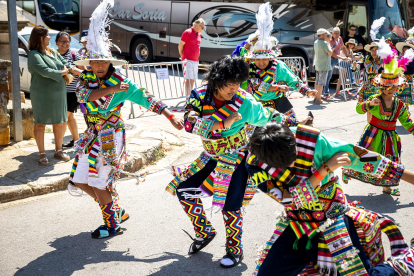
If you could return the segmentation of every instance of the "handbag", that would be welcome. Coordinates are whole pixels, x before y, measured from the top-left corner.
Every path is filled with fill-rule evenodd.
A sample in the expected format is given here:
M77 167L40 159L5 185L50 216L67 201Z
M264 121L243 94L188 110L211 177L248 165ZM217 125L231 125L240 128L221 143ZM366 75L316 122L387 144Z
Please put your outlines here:
M69 73L63 76L63 77L65 81L66 85L68 85L74 80L74 76L71 74Z

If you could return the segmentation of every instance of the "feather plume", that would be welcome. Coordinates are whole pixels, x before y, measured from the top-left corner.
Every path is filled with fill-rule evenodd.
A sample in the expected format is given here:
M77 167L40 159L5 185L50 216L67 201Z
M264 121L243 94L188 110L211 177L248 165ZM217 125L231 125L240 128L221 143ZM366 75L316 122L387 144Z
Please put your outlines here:
M406 50L404 54L404 57L408 59L414 60L414 50L411 48L410 48Z
M374 21L371 26L370 35L370 36L373 42L374 41L377 39L376 37L379 31L379 30L384 23L386 18L384 17L382 17L379 19L374 20Z
M259 35L260 34L259 30L256 30L256 32L250 35L249 36L247 40L246 41L247 43L252 44L252 41L256 39Z
M273 25L272 10L269 2L266 3L261 5L260 4L258 13L256 15L257 26L260 33L258 42L260 46L265 47L269 47L270 45L270 41L269 41L271 33L273 30Z
M388 58L387 57L391 56L391 57L393 56L393 52L389 44L384 41L386 40L382 37L378 43L378 54L380 58L384 60Z
M109 28L111 21L109 18L109 10L114 4L114 0L103 0L97 7L92 14L90 20L90 24L87 39L87 46L86 46L91 57L97 57L102 56L107 57L111 56L111 50L112 44L109 39L109 35L106 29Z

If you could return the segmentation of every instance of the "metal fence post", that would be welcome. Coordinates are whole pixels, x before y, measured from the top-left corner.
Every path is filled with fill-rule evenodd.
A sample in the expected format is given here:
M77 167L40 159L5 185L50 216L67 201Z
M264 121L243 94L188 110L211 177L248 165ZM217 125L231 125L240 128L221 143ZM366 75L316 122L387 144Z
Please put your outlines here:
M21 103L20 88L20 78L18 46L18 40L17 33L18 35L16 4L16 0L8 0L7 5L9 25L9 41L11 64L11 74L12 88L13 106L14 140L17 142L23 140L22 117Z

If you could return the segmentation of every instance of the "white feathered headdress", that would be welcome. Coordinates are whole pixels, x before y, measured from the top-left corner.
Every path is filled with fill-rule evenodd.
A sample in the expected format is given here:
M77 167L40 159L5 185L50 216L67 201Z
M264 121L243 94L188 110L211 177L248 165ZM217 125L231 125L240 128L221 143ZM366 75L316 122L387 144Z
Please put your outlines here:
M108 32L110 25L111 21L109 18L109 11L114 5L114 0L103 0L97 7L92 14L90 20L89 30L88 31L86 49L87 47L87 54L84 60L74 62L75 64L80 65L89 65L89 61L94 60L106 60L110 61L114 66L121 65L126 62L122 60L118 60L112 56L111 49L112 47L116 47L121 53L121 50L110 41Z
M258 59L265 58L275 58L280 55L280 51L278 49L275 53L272 48L279 45L277 39L271 36L273 29L273 17L271 5L268 1L267 3L260 5L258 13L256 15L256 22L258 29L255 33L249 36L248 42L253 45L254 45L246 58ZM256 43L250 43L254 41Z

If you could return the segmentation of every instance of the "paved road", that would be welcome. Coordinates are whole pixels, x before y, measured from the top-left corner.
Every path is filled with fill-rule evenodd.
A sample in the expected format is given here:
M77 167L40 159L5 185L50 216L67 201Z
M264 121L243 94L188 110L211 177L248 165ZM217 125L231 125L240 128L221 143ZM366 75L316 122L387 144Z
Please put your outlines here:
M246 210L243 241L246 258L242 265L229 270L219 268L219 262L224 253L225 232L221 214L208 215L218 232L218 236L203 252L191 257L186 254L191 241L181 230L193 231L190 222L175 198L163 191L171 177L166 172L161 171L148 176L146 181L138 186L133 180L122 180L118 185L122 205L126 207L132 218L123 224L126 231L123 235L104 240L92 240L89 233L102 223L99 206L87 197L74 198L63 192L0 205L0 217L3 223L3 233L0 237L0 275L172 275L250 275L254 269L256 256L256 243L263 245L272 232L276 220L275 213L282 208L263 193L258 193ZM360 200L366 208L380 212L394 219L408 240L413 237L412 226L414 222L414 186L407 183L401 183L402 197L396 198L382 193L380 188L352 180L344 189L350 200ZM353 142L357 141L365 125L365 116L355 114L355 101L344 102L340 100L325 107L313 106L310 99L299 99L292 102L299 116L305 116L310 109L315 116L315 126L323 130L328 136ZM411 153L414 143L412 136L399 125L398 130L401 136L403 152L402 159L408 169L414 170L414 157ZM174 163L190 163L199 153L201 149L196 142L191 149L182 150L186 152ZM154 123L150 117L128 120L129 124L149 125ZM169 123L164 120L156 123L158 128ZM206 200L206 205L211 206L211 200Z

